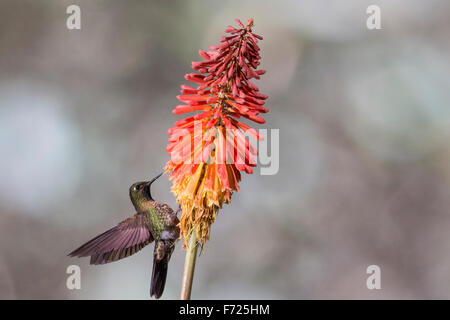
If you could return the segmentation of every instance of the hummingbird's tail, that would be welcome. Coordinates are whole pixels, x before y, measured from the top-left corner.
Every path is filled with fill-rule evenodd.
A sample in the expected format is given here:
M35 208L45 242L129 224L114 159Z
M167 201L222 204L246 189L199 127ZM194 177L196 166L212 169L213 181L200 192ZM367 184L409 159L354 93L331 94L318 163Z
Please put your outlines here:
M165 257L161 260L157 260L155 256L153 263L153 267L151 284L150 289L150 296L154 296L157 300L160 298L164 290L166 279L167 274L169 257Z

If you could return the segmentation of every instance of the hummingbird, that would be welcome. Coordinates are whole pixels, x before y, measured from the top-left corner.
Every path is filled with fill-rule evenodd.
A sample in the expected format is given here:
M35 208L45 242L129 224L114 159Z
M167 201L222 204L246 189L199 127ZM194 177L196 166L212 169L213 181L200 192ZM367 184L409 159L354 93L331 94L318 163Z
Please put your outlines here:
M169 261L180 232L177 214L169 205L153 200L151 193L151 184L165 172L146 182L136 182L129 189L129 193L131 201L137 213L121 222L116 226L99 235L81 246L68 255L72 257L85 257L90 256L90 264L97 265L114 262L132 255L154 241L155 242L152 275L150 289L150 296L159 299L163 292L165 285Z

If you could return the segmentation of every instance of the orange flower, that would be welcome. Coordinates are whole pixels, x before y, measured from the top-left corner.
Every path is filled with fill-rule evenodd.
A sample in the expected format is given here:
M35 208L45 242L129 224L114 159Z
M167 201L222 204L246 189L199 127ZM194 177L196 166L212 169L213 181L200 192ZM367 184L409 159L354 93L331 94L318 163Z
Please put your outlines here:
M223 36L220 45L210 47L210 51L198 51L205 60L192 63L193 69L204 74L192 73L185 76L186 80L196 83L196 88L185 85L181 85L181 94L177 98L184 103L173 110L173 114L182 114L195 111L200 113L178 121L168 132L170 136L167 148L170 158L165 167L165 171L172 171L170 178L173 182L172 190L181 206L182 214L180 224L181 234L187 241L189 233L195 230L199 240L203 245L209 238L211 224L215 221L216 215L224 203L230 203L233 191L239 191L238 183L241 179L240 170L251 174L256 163L255 158L257 151L243 133L262 141L262 136L254 129L237 120L243 117L261 124L266 121L258 115L269 111L263 106L267 97L259 92L258 88L250 80L259 78L266 71L257 69L260 59L258 42L262 37L252 32L253 19L248 20L245 26L237 19L235 19L240 28L229 26L226 30L227 36Z

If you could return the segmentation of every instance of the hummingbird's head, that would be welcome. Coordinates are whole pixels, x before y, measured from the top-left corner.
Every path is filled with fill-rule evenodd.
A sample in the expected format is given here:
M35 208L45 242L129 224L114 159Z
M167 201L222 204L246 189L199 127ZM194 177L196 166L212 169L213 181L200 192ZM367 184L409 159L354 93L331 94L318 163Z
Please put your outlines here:
M137 182L132 185L129 190L131 200L135 206L139 203L147 201L154 201L154 200L151 195L151 184L163 174L163 171L162 173L155 177L149 181L141 182Z

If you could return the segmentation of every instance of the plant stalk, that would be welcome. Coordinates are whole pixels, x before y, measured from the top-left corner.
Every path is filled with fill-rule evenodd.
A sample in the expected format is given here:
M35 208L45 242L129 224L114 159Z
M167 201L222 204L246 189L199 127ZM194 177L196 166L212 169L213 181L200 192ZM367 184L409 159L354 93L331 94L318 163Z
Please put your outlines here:
M190 300L193 280L198 246L196 232L194 229L191 233L188 245L186 252L184 268L182 279L182 282L180 296L180 300Z

